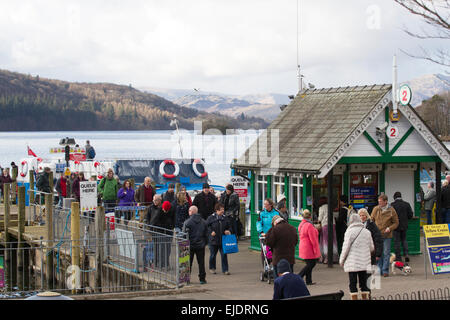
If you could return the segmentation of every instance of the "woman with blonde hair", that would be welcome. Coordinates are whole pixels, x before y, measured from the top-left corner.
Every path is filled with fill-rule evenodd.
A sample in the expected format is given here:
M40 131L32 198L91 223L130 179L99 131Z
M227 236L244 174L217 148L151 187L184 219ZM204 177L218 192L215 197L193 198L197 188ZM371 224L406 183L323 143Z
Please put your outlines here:
M358 214L350 214L348 221L348 227L345 233L343 245L339 263L349 275L349 285L351 300L358 300L358 292L357 285L358 279L361 292L362 299L366 300L370 299L370 289L367 284L367 280L368 272L371 268L371 254L374 250L374 246L370 231L366 229Z
M189 217L189 203L186 196L186 191L182 190L177 193L176 198L175 219L175 229L179 232L181 231L184 223Z
M371 255L371 262L372 266L376 265L382 254L383 248L383 240L380 232L374 221L372 221L371 217L368 212L365 208L362 208L357 211L366 229L370 231L375 248L375 251Z

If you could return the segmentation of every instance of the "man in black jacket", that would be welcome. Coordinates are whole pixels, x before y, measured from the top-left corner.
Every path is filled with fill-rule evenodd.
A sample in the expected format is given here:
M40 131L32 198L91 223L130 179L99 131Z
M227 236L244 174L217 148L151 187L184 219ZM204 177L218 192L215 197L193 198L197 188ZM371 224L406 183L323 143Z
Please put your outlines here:
M204 220L208 220L207 219L210 215L214 213L214 209L217 202L217 199L214 194L210 193L209 184L204 182L203 187L203 192L200 193L194 198L193 203L198 209L199 214L201 215Z
M238 237L239 235L238 229L238 225L240 206L239 196L234 191L234 185L228 184L225 191L221 194L220 199L220 203L224 205L225 215L229 220L232 228L232 233Z
M407 242L406 237L408 226L408 220L413 217L413 212L410 204L402 200L401 193L397 191L393 195L394 201L391 205L397 213L399 221L399 226L395 229L393 234L394 238L394 243L396 258L397 261L402 261L401 256L401 246L403 246L403 250L405 257L405 262L409 262L408 250L408 246Z
M227 235L231 234L231 226L229 220L224 217L224 206L218 202L215 207L215 213L209 216L206 221L208 230L208 240L210 252L209 267L211 273L216 274L216 257L218 250L221 256L222 270L223 274L229 275L228 266L227 254L223 253L222 242L222 237L225 233Z
M200 284L206 284L205 257L205 247L208 241L207 228L206 222L201 217L198 213L198 208L195 206L191 206L189 209L189 218L184 222L182 230L189 235L190 247L190 270L192 270L192 265L194 258L195 254L197 258L197 262L199 266L199 278Z

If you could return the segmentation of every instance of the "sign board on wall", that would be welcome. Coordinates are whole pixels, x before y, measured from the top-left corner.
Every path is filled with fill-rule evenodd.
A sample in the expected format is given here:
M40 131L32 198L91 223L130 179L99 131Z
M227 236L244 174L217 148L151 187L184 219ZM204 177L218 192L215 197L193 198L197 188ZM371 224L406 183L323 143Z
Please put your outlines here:
M80 211L82 212L95 211L97 207L97 182L95 181L84 181L80 182Z
M434 274L450 273L450 239L449 224L435 224L433 225L426 225L423 227L425 235L426 241L426 245L433 275Z
M239 197L241 202L246 202L248 195L248 183L246 179L242 177L238 176L232 176L231 179L231 184L233 185L234 191Z

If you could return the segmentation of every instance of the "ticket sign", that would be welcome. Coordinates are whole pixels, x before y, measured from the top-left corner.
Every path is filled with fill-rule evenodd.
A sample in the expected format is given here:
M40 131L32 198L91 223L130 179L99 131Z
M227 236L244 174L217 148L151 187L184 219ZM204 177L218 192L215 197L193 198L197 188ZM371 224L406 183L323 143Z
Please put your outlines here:
M423 226L426 239L426 244L432 270L433 274L450 273L450 239L449 224L436 224L434 225L427 225Z
M84 181L80 182L80 211L83 212L95 211L97 207L97 182L95 181Z
M231 179L231 183L233 186L234 190L238 195L240 199L241 202L245 202L248 196L248 183L246 179L242 177L238 176L232 176Z

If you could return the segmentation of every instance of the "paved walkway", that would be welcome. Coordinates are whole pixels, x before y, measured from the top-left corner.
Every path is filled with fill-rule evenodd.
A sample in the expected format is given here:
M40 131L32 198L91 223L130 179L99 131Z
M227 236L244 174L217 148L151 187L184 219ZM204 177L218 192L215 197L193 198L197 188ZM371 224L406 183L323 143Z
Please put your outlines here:
M262 267L260 261L260 252L248 249L251 241L245 240L239 243L240 252L228 256L231 275L223 275L220 270L214 275L207 272L207 285L200 285L198 279L198 270L195 260L193 267L190 286L185 287L191 289L191 292L148 297L130 298L131 299L160 299L169 300L180 299L203 300L263 300L272 299L273 285L259 280ZM386 278L381 277L377 285L378 289L371 290L375 297L406 293L410 294L417 291L450 287L450 274L433 276L431 272L427 254L428 274L426 279L424 264L424 254L410 256L410 264L413 270L412 274L405 276L399 274L390 276ZM308 287L312 295L339 291L343 290L345 294L343 299L349 299L348 286L348 274L344 272L342 267L336 264L332 269L323 264L317 264L313 271L313 280L316 284ZM294 267L294 272L298 273L305 264L298 259ZM209 252L208 248L205 260L208 269ZM220 254L217 263L220 267Z

